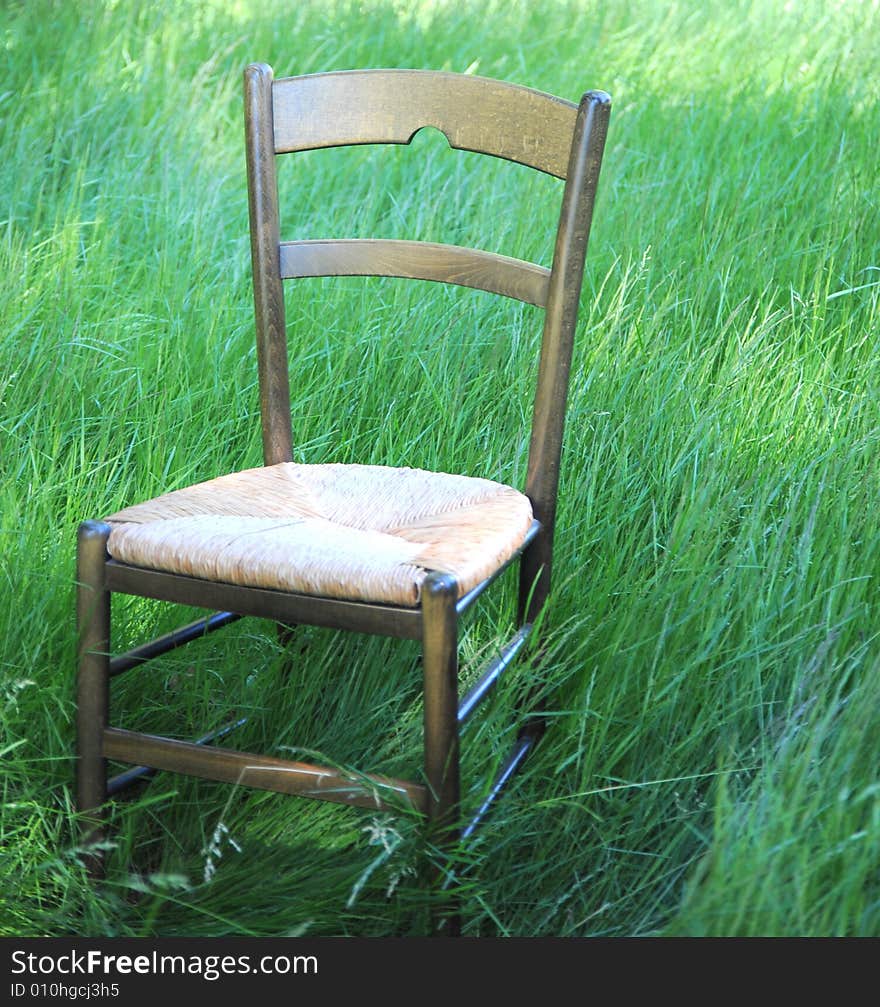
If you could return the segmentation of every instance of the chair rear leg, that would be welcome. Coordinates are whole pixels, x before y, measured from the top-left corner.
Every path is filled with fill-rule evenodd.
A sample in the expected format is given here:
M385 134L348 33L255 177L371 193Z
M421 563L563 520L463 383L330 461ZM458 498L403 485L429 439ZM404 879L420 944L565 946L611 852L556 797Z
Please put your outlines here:
M442 853L451 852L460 840L460 787L457 677L458 671L457 583L451 576L435 573L426 578L422 592L423 626L424 731L425 773L429 791L427 812L428 838ZM427 879L431 897L431 925L433 934L439 936L459 936L461 923L457 899L452 892L443 897L445 873L441 865L430 869Z
M107 765L102 753L103 736L108 720L109 690L110 594L106 586L107 541L110 531L109 525L88 520L80 525L78 536L77 561L77 609L79 652L77 714L77 807L81 817L81 843L86 849L104 840L104 805L107 799ZM87 854L86 863L91 876L97 878L103 875L103 854L96 850Z
M552 527L541 531L522 556L519 575L518 624L535 623L540 617L549 595L552 558ZM519 704L517 712L524 718L519 734L519 738L529 738L535 741L540 739L546 727L545 702L539 700L536 690L532 689ZM543 648L538 640L538 649L535 661L541 663Z

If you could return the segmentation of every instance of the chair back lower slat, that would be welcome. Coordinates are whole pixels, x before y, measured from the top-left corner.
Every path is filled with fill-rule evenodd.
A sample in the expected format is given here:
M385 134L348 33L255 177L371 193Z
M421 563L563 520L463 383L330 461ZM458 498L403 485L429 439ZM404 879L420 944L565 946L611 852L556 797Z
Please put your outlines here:
M452 148L494 155L565 179L577 105L548 94L514 84L468 75L412 70L367 70L332 72L274 80L273 91L275 153L281 153L339 146L378 143L408 144L418 130L428 125L443 132Z
M514 298L539 307L546 306L550 269L531 263L490 252L452 245L402 240L366 239L284 241L280 245L280 272L283 279L325 276L386 276L437 281L470 287Z

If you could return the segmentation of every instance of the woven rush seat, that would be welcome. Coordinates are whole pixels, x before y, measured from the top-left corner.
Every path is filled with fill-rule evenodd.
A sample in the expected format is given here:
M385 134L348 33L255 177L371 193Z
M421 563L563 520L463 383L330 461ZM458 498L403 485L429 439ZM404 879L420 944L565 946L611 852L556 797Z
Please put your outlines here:
M533 521L530 499L510 487L490 480L404 468L362 465L282 463L238 472L166 494L117 512L105 519L110 526L108 555L126 564L242 586L274 589L329 598L418 606L422 582L430 571L449 573L457 579L459 595L464 595L512 557L521 545Z

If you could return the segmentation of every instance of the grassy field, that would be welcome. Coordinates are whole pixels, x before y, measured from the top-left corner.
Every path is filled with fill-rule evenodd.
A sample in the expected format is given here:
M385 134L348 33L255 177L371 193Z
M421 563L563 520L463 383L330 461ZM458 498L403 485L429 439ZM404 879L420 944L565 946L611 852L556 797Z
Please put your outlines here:
M107 885L86 884L72 816L74 538L78 521L261 460L242 138L241 69L253 59L272 62L278 75L367 66L442 68L513 80L575 100L589 87L608 89L615 102L588 263L567 430L556 574L544 662L511 679L465 739L466 804L473 807L510 739L509 711L526 681L537 682L551 710L552 730L483 831L461 851L468 935L880 935L880 710L878 456L880 449L880 208L878 196L880 10L871 2L727 2L326 2L7 0L0 10L3 67L0 88L0 572L0 747L4 762L0 873L0 934L180 935L406 934L420 931L422 906L413 875L418 832L408 823L165 775L115 808ZM524 422L533 389L539 313L479 293L400 281L304 281L287 294L296 460L381 462L450 469L519 483L524 475ZM411 645L301 630L290 647L291 675L271 626L247 620L116 683L114 722L189 738L239 715L250 718L229 743L273 754L304 750L379 772L413 773L420 747L419 674ZM427 131L409 148L363 148L303 155L280 168L285 237L380 235L469 243L548 264L560 183L514 166L454 153ZM465 636L466 676L503 636L510 612L509 586ZM147 603L118 604L117 650L184 619Z

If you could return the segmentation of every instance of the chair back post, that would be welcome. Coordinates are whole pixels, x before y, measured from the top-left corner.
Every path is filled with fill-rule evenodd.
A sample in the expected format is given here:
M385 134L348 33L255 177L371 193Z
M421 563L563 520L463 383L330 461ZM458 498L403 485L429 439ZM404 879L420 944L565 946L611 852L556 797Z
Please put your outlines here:
M273 106L273 71L267 64L252 64L245 71L245 127L251 246L255 310L256 336L264 460L269 465L292 460L292 438L286 328L283 289L279 263L280 251L279 215L275 155Z
M551 272L534 408L525 493L531 500L535 518L541 522L542 530L523 556L520 577L519 615L523 621L533 622L545 602L550 588L552 548L566 403L582 280L595 196L610 112L610 97L603 92L592 91L585 94L580 102L573 137Z

